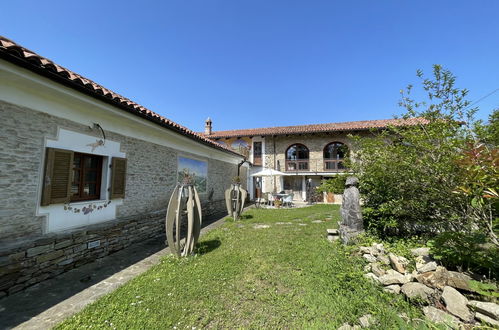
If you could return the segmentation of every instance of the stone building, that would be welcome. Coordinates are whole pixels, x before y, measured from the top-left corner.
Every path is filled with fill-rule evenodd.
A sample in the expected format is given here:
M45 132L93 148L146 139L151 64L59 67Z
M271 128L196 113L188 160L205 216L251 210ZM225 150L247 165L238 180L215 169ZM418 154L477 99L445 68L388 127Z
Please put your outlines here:
M148 238L164 235L164 219L169 198L181 172L185 169L196 174L196 185L200 193L205 218L220 214L224 211L224 191L239 171L244 184L247 177L247 165L240 166L243 156L207 138L161 116L5 38L0 37L0 223L0 297L7 295Z
M371 135L373 131L385 129L390 126L407 125L413 125L419 123L419 119L402 120L396 119L360 121L292 126L229 130L225 131L213 131L211 118L205 124L204 136L234 150L240 151L245 149L248 159L252 164L250 174L256 173L264 168L274 169L282 172L286 175L277 177L250 178L247 185L252 199L260 194L273 191L290 193L294 193L294 200L307 200L307 182L310 182L312 189L320 183L322 179L334 176L349 170L344 166L345 159L349 154L354 160L355 148L349 135L366 136Z

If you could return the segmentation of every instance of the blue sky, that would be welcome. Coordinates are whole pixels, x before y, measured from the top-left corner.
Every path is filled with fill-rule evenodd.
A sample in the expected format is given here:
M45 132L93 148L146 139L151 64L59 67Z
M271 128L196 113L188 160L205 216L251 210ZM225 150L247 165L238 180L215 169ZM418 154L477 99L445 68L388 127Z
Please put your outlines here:
M5 36L181 124L198 131L203 130L205 117L211 116L215 130L388 118L402 111L398 106L399 90L416 81L416 69L430 70L433 63L441 64L457 75L457 86L470 89L469 100L474 101L499 88L499 0L398 1L378 0L327 1L211 0L137 1L38 1L21 1L4 1L1 5L0 34ZM480 108L479 117L486 118L493 109L499 107L499 91L477 104Z

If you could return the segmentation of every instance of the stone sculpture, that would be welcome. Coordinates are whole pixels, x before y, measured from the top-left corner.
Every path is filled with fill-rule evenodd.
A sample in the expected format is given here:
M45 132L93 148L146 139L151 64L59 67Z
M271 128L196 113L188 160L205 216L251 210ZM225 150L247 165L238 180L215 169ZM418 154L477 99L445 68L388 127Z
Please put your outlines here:
M201 205L198 193L194 185L187 183L182 184L177 184L171 196L168 207L166 217L166 233L167 241L172 253L178 256L186 256L192 254L200 235L202 220L202 214ZM184 244L181 243L181 226L183 213L187 213L187 232Z
M235 183L230 186L232 187L225 191L225 196L228 215L232 217L234 220L238 220L244 208L244 204L247 196L247 191L240 186L242 185Z
M339 224L340 225L339 230L341 240L345 244L351 243L353 238L364 231L360 202L360 194L357 187L359 182L357 177L350 176L346 180L341 209L340 209L342 220Z

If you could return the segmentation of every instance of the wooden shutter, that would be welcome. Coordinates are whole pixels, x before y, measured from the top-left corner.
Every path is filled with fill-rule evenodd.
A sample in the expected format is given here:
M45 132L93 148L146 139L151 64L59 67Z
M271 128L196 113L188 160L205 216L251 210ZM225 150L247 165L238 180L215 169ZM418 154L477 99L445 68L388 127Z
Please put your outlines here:
M73 152L69 150L51 148L47 148L46 155L45 169L41 205L44 206L51 204L53 204L69 202L71 193L72 172L73 164Z
M111 172L112 172L111 179L111 199L118 198L125 198L126 178L126 174L127 160L124 158L120 158L112 157Z

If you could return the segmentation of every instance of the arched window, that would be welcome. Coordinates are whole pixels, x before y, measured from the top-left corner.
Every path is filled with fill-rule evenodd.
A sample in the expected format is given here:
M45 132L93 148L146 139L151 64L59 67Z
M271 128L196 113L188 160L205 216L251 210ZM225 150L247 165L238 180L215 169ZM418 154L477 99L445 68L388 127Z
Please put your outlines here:
M286 170L288 171L309 170L309 151L307 147L301 144L292 144L286 151Z
M340 142L332 142L327 145L324 149L324 170L345 170L344 161L345 157L347 157L348 153L348 147L344 144Z

